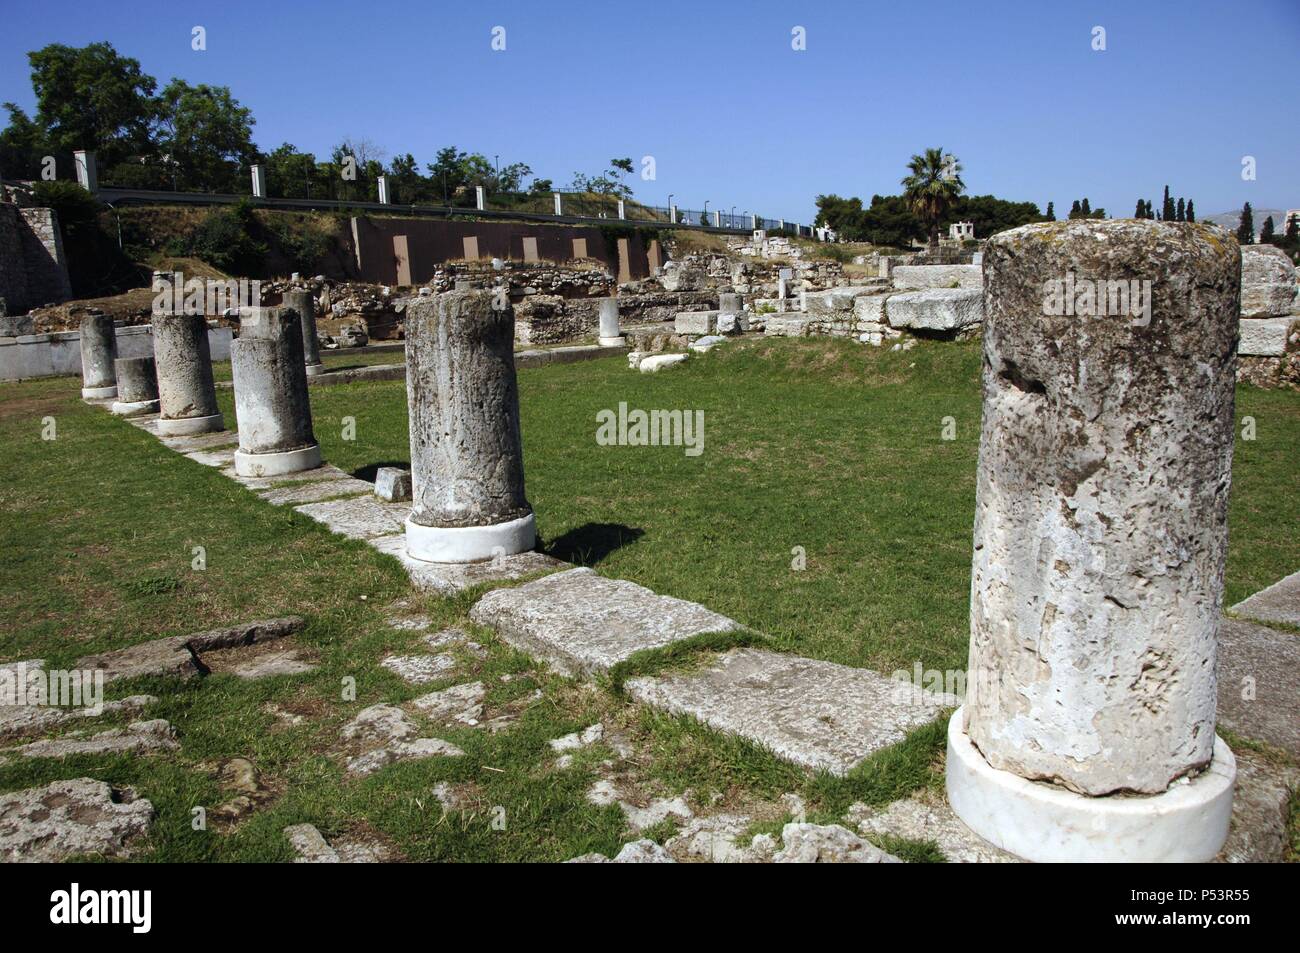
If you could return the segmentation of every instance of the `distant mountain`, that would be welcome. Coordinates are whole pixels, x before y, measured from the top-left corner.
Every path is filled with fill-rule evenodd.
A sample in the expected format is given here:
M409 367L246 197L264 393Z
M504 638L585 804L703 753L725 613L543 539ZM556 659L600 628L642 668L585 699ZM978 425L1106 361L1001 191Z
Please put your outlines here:
M1284 230L1286 210L1252 207L1253 221L1257 238L1266 219L1272 215L1276 232L1280 233ZM1215 224L1225 228L1231 231L1235 231L1240 221L1241 209L1205 216L1198 215L1198 220Z

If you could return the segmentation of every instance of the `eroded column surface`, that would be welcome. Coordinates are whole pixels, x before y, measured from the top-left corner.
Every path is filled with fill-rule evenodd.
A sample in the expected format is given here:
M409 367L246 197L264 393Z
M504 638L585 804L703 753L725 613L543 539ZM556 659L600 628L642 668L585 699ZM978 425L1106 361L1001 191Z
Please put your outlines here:
M1053 780L1081 793L1163 792L1174 779L1208 763L1214 747L1214 650L1221 607L1232 455L1232 417L1240 262L1234 241L1214 226L1131 221L1079 222L1024 226L995 236L985 248L984 415L976 489L975 554L971 585L971 643L965 731L991 765L1029 779Z
M307 376L315 376L323 371L324 367L320 357L315 308L315 297L310 291L297 289L284 292L283 303L285 307L296 312L300 320L303 339L304 358Z
M406 328L407 379L414 507L407 523L408 553L437 563L473 561L530 550L536 541L532 510L525 496L517 385L513 354L514 319L511 307L495 310L491 291L457 291L413 301L408 305Z
M1221 607L1233 434L1234 381L1240 263L1235 241L1214 226L1129 221L1051 223L1018 228L993 237L985 248L986 319L984 329L983 418L979 459L971 605L970 675L965 710L965 732L991 766L1030 779L1051 780L1088 796L1123 791L1154 793L1210 761L1215 741L1215 646Z
M122 416L139 416L157 412L159 407L158 391L154 358L150 357L118 358L115 362L117 398L111 408L112 413Z
M158 434L166 436L189 435L224 430L224 419L218 408L211 364L207 323L202 315L154 312L151 318L160 407Z
M232 342L231 353L239 448L235 455L236 473L248 476L270 476L317 467L321 461L320 449L314 437L303 353L301 322L296 313L283 308L254 307L241 310L240 336Z
M80 326L80 345L83 374L82 398L103 399L117 397L115 361L117 356L116 333L112 317L101 313L92 313L84 316Z

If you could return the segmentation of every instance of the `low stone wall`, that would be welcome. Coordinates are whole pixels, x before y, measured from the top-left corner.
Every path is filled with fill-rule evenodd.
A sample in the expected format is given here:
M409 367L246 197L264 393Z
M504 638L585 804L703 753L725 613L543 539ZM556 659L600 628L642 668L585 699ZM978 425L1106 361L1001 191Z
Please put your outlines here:
M23 208L0 200L0 295L5 307L0 313L21 314L39 306L66 301L71 297L71 288L56 214L49 208Z
M79 331L45 334L22 335L15 337L0 337L0 381L82 374ZM152 329L149 324L117 328L116 334L119 358L153 357ZM229 359L232 333L228 328L210 326L208 334L211 356L214 361Z

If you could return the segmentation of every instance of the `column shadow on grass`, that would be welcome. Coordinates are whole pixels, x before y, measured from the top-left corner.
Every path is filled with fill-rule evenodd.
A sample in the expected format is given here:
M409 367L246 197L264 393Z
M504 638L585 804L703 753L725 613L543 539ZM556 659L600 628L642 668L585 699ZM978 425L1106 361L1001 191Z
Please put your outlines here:
M593 566L618 549L634 543L646 533L643 529L620 524L606 523L588 523L571 530L547 543L543 549L546 554L561 560L583 566Z
M410 470L410 462L406 460L400 461L383 461L363 466L354 470L350 475L355 478L373 483L376 481L378 469L385 467L393 467L405 470Z

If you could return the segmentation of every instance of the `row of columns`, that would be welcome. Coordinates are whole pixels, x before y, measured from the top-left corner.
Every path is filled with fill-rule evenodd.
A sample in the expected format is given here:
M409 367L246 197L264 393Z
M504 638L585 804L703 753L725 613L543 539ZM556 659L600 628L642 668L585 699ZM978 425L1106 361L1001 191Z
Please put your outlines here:
M983 405L976 498L967 696L949 724L946 774L949 803L970 828L996 845L1031 860L1209 860L1226 839L1236 767L1232 752L1215 734L1215 652L1222 601L1233 436L1235 349L1240 273L1238 250L1215 229L1186 223L1052 222L1001 233L986 246ZM535 546L535 520L525 489L511 307L495 308L491 290L458 290L413 301L408 308L406 355L413 503L405 528L409 556L433 562L470 562L523 552ZM240 472L264 476L320 463L310 419L301 318L288 308L251 309L233 346ZM1047 306L1046 290L1063 278L1144 286L1145 305L1116 312L1060 314ZM158 354L164 417L176 411L169 399L176 373ZM601 305L601 333L618 330L616 302ZM87 362L87 389L103 385L98 357Z

